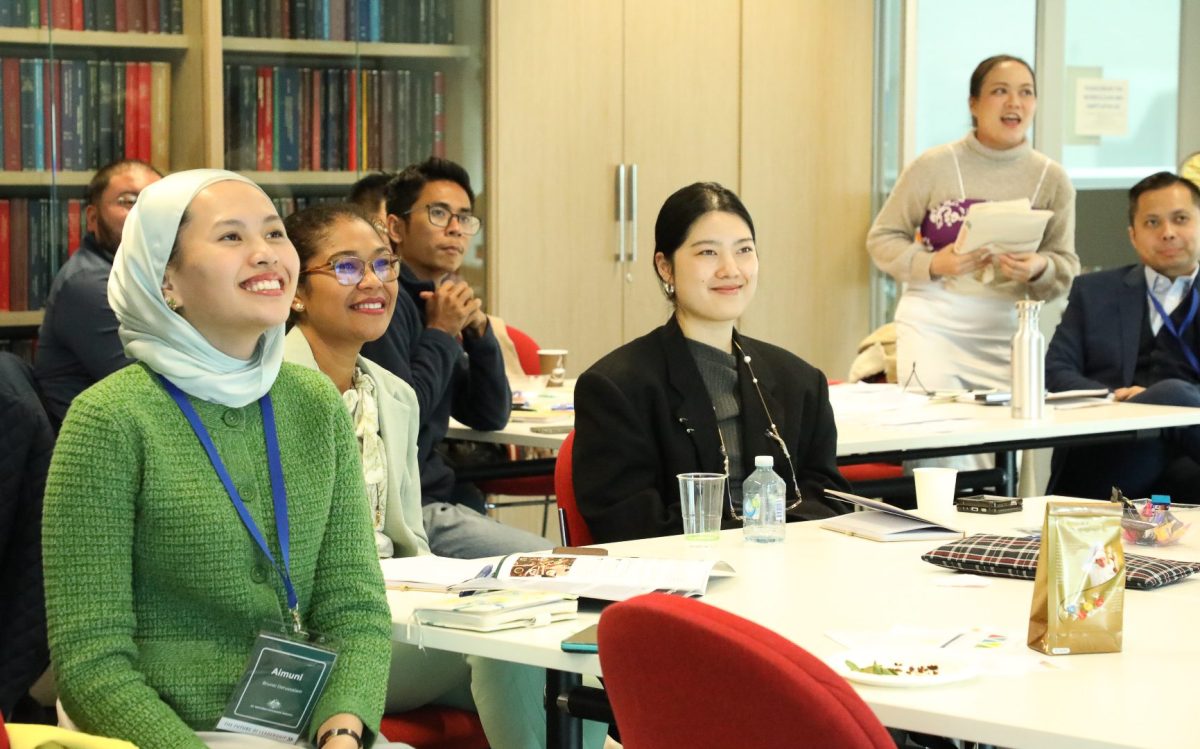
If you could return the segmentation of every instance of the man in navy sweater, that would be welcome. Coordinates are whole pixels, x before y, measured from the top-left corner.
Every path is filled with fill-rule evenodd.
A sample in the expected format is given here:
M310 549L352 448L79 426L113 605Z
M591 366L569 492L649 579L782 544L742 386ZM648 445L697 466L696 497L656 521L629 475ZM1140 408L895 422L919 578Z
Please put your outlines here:
M52 423L56 432L73 398L93 383L132 362L125 355L117 333L117 319L108 304L107 284L126 218L142 189L163 177L151 165L135 160L122 160L104 166L93 176L86 193L86 234L79 249L60 269L54 280L47 300L40 330L35 372Z
M1046 385L1050 391L1098 388L1111 389L1116 400L1200 408L1200 292L1195 285L1200 257L1200 187L1169 172L1159 172L1140 181L1129 192L1129 237L1141 263L1077 277L1071 290L1068 305L1048 349L1046 359ZM1133 498L1164 490L1161 477L1169 463L1185 457L1200 464L1200 430L1200 426L1170 430L1163 439L1056 450L1049 492L1083 497L1106 498L1114 485Z
M401 287L391 325L382 338L363 347L362 354L408 382L416 391L420 409L419 456L425 523L433 553L466 558L547 548L549 544L541 537L503 525L481 514L482 496L475 486L457 482L454 472L435 448L445 437L451 416L475 430L498 430L507 424L512 403L500 346L470 285L456 277L472 237L480 230L480 220L473 214L474 196L466 170L454 162L435 157L401 171L387 186L387 229L392 248L402 258Z

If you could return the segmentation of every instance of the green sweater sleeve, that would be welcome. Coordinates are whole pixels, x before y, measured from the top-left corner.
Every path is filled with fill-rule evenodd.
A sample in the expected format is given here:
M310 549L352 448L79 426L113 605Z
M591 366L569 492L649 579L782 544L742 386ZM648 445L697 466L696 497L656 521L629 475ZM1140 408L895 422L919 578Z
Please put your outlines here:
M59 435L47 481L43 523L43 543L48 632L60 698L68 715L84 730L100 735L123 738L145 748L204 747L193 732L145 681L135 665L132 558L141 474L141 445L121 428L120 409L100 398L84 396L76 399Z
M311 629L336 636L338 643L338 661L313 716L310 732L312 739L323 722L335 714L350 713L362 720L365 727L364 744L369 747L374 741L382 715L390 662L391 617L374 542L358 449L349 415L339 400L331 400L329 426L336 452L336 477L329 518L319 555L307 620Z

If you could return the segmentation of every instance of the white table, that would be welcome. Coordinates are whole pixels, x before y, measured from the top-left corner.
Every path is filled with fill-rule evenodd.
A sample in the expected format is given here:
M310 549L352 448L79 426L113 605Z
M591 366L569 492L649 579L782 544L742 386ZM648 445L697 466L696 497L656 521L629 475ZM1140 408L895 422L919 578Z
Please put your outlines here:
M514 410L506 427L497 431L483 431L472 429L451 417L447 438L497 444L508 444L526 447L556 449L560 447L574 424L574 410L551 411L550 418L545 418L547 409L573 405L575 379L567 379L561 387L544 387L532 392L529 402L539 410L532 413ZM551 434L533 432L534 427L547 427L556 428L556 432Z
M1200 746L1193 715L1200 663L1200 639L1194 635L1200 619L1200 580L1190 579L1156 591L1126 591L1123 653L1046 658L1054 667L1015 676L981 676L967 682L920 689L854 686L883 723L893 727L972 740L1018 749L1077 747L1156 749ZM825 635L832 630L881 630L897 624L931 627L984 627L1009 635L1006 653L1033 653L1024 646L1033 582L992 578L986 588L941 587L935 583L955 574L920 561L920 554L939 544L931 542L876 543L823 530L815 522L789 525L787 544L778 548L743 545L740 531L723 531L716 553L741 573L735 578L712 580L704 601L762 624L821 657L831 657L844 649ZM579 619L543 628L484 634L424 627L424 645L583 674L600 675L599 657L562 653L560 640L597 619L597 614L583 614ZM680 536L607 545L615 553L648 556L681 556L693 553ZM396 640L414 641L404 623L422 594L389 592ZM1004 532L1020 522L1017 515L986 517L954 513L953 519L970 531ZM1194 529L1182 544L1170 548L1164 556L1200 561L1200 529ZM1200 526L1200 513L1190 512Z
M1200 409L1117 402L1087 408L1058 409L1047 406L1043 420L1012 419L1010 407L965 403L935 403L908 395L909 405L899 409L885 397L856 403L844 396L857 386L846 385L831 387L838 430L837 456L840 464L991 452L1010 452L1007 468L1008 495L1014 493L1015 466L1011 453L1018 450L1076 444L1101 436L1109 440L1155 439L1166 428L1200 424ZM536 423L521 422L519 415L503 430L488 432L474 431L452 421L448 438L547 448L560 447L567 433L539 434L531 431L534 426L573 426L574 412L564 410L561 417ZM561 396L569 397L574 388L563 389ZM882 394L876 385L875 396Z

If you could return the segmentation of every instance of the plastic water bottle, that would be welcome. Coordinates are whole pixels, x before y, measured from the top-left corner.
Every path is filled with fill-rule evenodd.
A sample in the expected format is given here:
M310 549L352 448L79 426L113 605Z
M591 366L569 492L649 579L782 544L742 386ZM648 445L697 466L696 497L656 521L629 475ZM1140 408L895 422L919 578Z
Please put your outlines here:
M762 543L783 542L785 535L785 500L786 486L782 478L773 471L773 456L755 456L756 470L743 481L742 488L742 504L744 519L744 540Z

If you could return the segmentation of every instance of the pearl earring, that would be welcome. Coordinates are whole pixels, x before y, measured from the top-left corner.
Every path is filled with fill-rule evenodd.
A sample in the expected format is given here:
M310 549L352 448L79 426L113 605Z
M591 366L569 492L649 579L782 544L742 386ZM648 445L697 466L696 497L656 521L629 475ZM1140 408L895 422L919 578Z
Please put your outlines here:
M305 305L299 301L295 301L292 305L292 309L297 312L303 312L305 309Z

